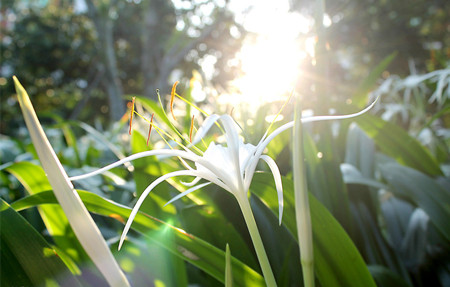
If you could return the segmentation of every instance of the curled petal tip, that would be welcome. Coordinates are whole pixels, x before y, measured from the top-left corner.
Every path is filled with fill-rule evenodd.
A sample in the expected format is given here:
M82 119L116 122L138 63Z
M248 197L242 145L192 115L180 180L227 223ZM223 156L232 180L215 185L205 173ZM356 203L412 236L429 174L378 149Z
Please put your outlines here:
M126 235L124 234L123 233L120 239L118 247L118 251L120 251L124 242Z

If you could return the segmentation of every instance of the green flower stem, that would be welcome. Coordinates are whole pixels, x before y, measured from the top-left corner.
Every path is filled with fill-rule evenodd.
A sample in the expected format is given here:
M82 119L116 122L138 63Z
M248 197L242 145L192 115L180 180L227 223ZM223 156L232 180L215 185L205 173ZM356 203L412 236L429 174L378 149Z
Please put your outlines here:
M277 286L267 255L265 251L261 237L258 230L257 225L252 212L249 201L246 195L248 193L238 193L241 194L245 194L245 197L236 197L241 209L248 229L256 252L266 283L268 287L272 287Z
M315 283L314 276L314 267L312 231L310 212L308 197L306 174L304 161L302 125L301 118L301 114L298 103L296 106L296 113L294 122L293 139L293 166L294 184L295 204L297 228L301 262L305 287L314 287Z

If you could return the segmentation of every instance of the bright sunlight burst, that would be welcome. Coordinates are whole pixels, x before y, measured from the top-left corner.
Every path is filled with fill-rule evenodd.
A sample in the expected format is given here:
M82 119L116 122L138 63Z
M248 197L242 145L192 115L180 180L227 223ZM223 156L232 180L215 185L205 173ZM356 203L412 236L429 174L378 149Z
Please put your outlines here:
M297 13L289 12L289 6L287 1L279 2L263 1L243 16L244 27L252 32L254 36L245 42L238 56L242 66L242 76L234 81L234 85L237 91L233 101L239 100L241 102L259 105L266 102L281 100L294 88L297 80L301 75L301 63L306 57L310 50L304 43L313 43L305 40L306 36L299 38L299 35L304 35L311 30L311 20Z

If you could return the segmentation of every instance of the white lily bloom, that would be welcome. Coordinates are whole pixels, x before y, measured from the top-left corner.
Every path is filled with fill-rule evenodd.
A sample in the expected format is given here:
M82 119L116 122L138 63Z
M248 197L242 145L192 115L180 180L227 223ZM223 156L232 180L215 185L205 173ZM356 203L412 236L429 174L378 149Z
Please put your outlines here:
M158 184L172 177L179 176L192 176L196 178L190 183L181 182L190 188L171 199L168 204L192 192L212 183L221 187L235 196L241 209L252 239L258 259L268 286L276 286L275 280L247 197L251 182L259 160L266 162L273 174L279 203L279 224L281 224L283 209L283 194L281 177L278 167L273 159L263 153L268 144L280 133L294 126L294 121L285 124L278 128L270 134L266 133L256 146L242 141L239 137L239 127L229 115L210 115L204 122L198 131L192 144L182 150L164 149L141 152L130 156L91 173L70 178L73 181L96 175L135 159L154 155L175 156L180 158L186 169L173 172L163 175L149 185L140 196L131 213L122 234L119 245L120 249L135 217L145 199ZM189 149L203 138L213 125L219 121L225 133L226 146L212 142L202 156L198 155ZM376 101L360 112L348 115L336 116L322 116L305 118L301 119L302 123L317 121L346 119L361 115L373 107ZM195 165L195 170L184 161L192 161ZM202 178L206 183L198 184Z
M176 171L163 175L149 185L144 191L135 205L127 222L120 240L119 250L139 209L145 199L158 184L172 177L179 176L193 176L197 178L190 183L182 183L191 188L171 199L168 204L182 197L211 183L218 185L235 196L239 200L246 198L257 165L260 159L266 162L273 174L279 202L279 223L281 224L283 209L283 199L281 175L275 161L262 153L272 139L282 132L293 127L293 121L284 124L270 134L266 133L256 146L242 141L238 133L239 128L230 115L211 115L206 119L194 138L193 144L199 142L216 122L220 121L225 132L226 146L212 142L202 156L196 154L188 149L182 150L174 150L164 149L141 152L130 156L91 173L69 178L73 181L82 179L99 174L130 161L147 156L162 155L179 157L185 160L192 161L195 165L196 169L186 166L187 169ZM358 116L366 112L374 105L376 101L365 109L357 113L339 116L320 116L303 118L302 123L317 121L346 119ZM196 185L201 179L209 182Z
M131 213L123 232L119 246L121 246L134 218L143 202L150 192L160 183L174 176L193 176L197 178L190 183L182 183L188 186L193 186L184 192L171 199L167 204L171 203L176 200L189 193L199 189L211 183L216 184L231 193L236 197L242 198L247 196L249 185L252 179L257 162L261 159L267 163L274 176L279 199L280 213L279 220L281 225L281 218L283 207L283 201L281 179L280 173L277 166L273 160L266 155L257 154L257 150L263 150L270 141L261 141L259 145L245 144L239 139L237 126L232 118L228 115L219 116L217 115L212 115L205 120L205 124L198 131L197 136L194 140L194 144L202 138L215 122L219 120L223 126L227 142L227 146L225 146L212 142L202 156L198 155L186 148L186 150L173 150L165 149L148 151L135 154L91 173L69 178L73 181L78 180L99 174L130 161L147 156L162 155L174 156L194 162L196 170L187 165L187 169L173 172L163 175L149 185L144 191L138 200ZM209 182L196 185L201 179L207 180ZM251 167L253 171L249 172Z

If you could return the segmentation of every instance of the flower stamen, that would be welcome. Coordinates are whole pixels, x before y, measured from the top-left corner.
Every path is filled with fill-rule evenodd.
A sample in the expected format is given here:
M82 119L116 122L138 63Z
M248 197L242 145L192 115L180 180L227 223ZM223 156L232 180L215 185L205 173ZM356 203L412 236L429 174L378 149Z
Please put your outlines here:
M149 129L147 141L146 143L147 145L148 146L151 133L153 124L153 121L154 113L152 113L151 120L150 119Z
M131 108L130 116L129 131L129 135L131 135L132 125L132 123L134 111L135 97L132 97Z
M192 143L192 135L194 124L194 115L193 115L191 120L191 124L190 128L189 137L190 142Z
M173 111L173 105L174 99L176 92L176 88L179 82L180 81L177 81L173 84L171 92L170 109L172 115L174 120L176 120L176 118Z
M276 115L273 119L268 128L266 133L268 133L271 128L285 107L292 97L294 93L294 89L293 88L289 96L282 106L278 113Z
M197 110L205 116L208 117L209 115L208 113L193 103L186 99L181 96L175 92L174 95L175 96L186 103L187 104L191 106L192 107Z

